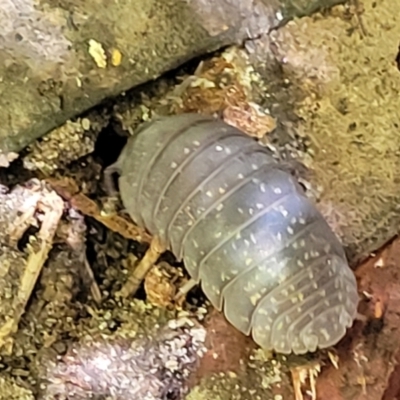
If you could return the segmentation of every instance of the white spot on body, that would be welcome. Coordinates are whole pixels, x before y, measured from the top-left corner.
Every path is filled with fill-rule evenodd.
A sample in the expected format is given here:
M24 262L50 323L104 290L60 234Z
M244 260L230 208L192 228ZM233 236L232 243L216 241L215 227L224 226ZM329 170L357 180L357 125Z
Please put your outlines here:
M275 270L270 268L270 269L267 270L267 272L270 276L274 278L275 276L276 278L277 274Z
M211 288L215 294L219 295L220 293L220 291L218 287L214 285L213 284Z
M276 188L273 189L273 190L275 194L281 194L282 192L282 190L278 187Z
M284 217L286 217L288 214L288 212L285 208L281 207L280 206L279 210Z
M215 148L215 149L217 152L221 152L223 149L223 147L219 145L218 144Z
M262 295L259 293L258 293L254 294L254 295L250 297L250 301L254 307L255 305L256 307L257 302L261 299Z
M244 285L244 291L247 292L252 292L250 291L254 290L255 286L253 283L249 282L245 287Z
M325 328L324 328L320 330L320 332L324 337L327 342L330 338L330 336L328 332Z
M217 211L221 211L224 207L223 203L220 203L216 208Z

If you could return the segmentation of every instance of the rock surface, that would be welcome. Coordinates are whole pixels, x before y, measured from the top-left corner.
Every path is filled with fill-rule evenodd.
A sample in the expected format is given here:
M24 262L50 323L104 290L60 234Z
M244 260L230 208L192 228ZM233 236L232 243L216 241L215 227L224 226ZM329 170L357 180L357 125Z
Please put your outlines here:
M260 65L267 48L273 50L274 57L282 71L282 81L269 82L272 95L268 102L273 114L285 124L286 132L291 130L308 142L308 155L302 159L312 171L311 183L319 189L319 205L323 213L346 245L349 257L354 264L390 240L399 232L400 214L400 175L399 171L400 155L400 74L396 59L399 49L400 25L400 3L377 3L371 0L365 0L361 23L350 9L339 6L328 16L317 15L293 21L262 39L253 43L253 62ZM290 120L293 115L298 119L293 123L296 129L290 129Z
M0 84L0 117L3 122L0 128L0 165L7 166L21 149L41 136L106 99L154 78L192 58L231 44L265 33L293 15L305 14L319 7L335 4L338 0L314 0L309 2L281 0L196 0L188 2L178 2L170 0L131 0L120 2L89 0L84 2L77 0L60 1L54 0L3 0L0 6L0 74L2 78Z

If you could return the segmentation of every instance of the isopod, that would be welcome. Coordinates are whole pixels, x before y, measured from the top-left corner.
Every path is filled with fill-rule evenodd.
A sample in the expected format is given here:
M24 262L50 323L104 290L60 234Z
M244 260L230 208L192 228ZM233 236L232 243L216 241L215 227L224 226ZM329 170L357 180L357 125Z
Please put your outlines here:
M128 141L112 170L119 173L119 190L124 206L134 222L159 239L185 266L193 281L200 283L203 291L215 308L222 311L229 322L246 335L251 335L256 343L265 349L287 354L292 352L302 354L335 345L344 335L353 322L357 312L358 298L356 279L347 262L343 246L313 202L308 198L296 179L275 160L266 148L244 133L220 120L197 114L184 114L175 116L157 118L141 126Z

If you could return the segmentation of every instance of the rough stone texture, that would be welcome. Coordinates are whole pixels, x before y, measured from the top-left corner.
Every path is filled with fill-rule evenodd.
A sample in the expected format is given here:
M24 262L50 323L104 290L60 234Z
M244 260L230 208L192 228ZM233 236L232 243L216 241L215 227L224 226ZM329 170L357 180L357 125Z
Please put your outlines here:
M117 95L134 86L152 79L194 57L266 32L294 14L302 14L312 11L317 7L335 4L338 0L313 1L245 0L197 0L176 2L171 0L132 0L121 2L89 0L84 2L77 0L3 0L0 6L0 74L2 78L0 84L0 117L3 122L0 128L0 151L3 155L2 165L15 158L14 154L39 137L109 97Z
M367 34L362 34L362 29L349 8L339 6L328 16L319 15L290 22L284 27L271 33L266 40L260 40L252 50L255 58L263 56L267 48L272 49L276 60L281 67L283 78L270 102L273 115L288 120L290 112L298 117L296 130L309 140L310 156L307 161L312 173L311 181L321 189L319 203L321 210L346 245L350 259L356 263L399 233L400 211L400 176L399 172L400 148L400 73L395 61L399 49L400 27L400 4L386 1L377 3L371 0L366 0L361 18Z
M99 399L126 400L136 398L146 400L182 399L188 390L187 385L188 377L205 351L204 343L206 331L187 318L182 318L169 321L161 326L154 325L150 328L144 329L144 334L133 331L135 323L125 332L124 326L109 334L101 325L96 329L84 327L84 335L75 343L70 346L64 356L43 357L39 370L40 390L37 400L72 400ZM140 315L143 325L151 318L153 324L161 319L160 314L156 308L152 313L150 308L145 315ZM131 318L138 315L131 311ZM135 311L133 305L130 310Z
M316 11L322 9L327 9L331 7L336 5L345 3L344 1L338 0L322 0L318 1L300 0L284 0L282 3L282 13L285 20L290 19L294 16L301 17L305 16L310 15ZM265 0L263 1L269 1Z

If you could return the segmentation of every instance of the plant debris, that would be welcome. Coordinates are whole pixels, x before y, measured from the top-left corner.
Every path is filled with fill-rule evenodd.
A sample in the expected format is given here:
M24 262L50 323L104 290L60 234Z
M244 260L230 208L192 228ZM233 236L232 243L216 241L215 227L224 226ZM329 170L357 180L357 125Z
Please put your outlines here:
M0 348L6 345L11 352L12 341L10 335L16 332L21 317L30 298L34 287L53 244L53 239L63 212L64 205L62 199L54 192L37 180L33 180L25 186L19 186L9 193L3 188L0 203L1 224L9 230L0 232L2 245L1 254L1 280L2 294L0 302ZM17 246L19 241L28 228L33 225L38 227L38 235L30 235L24 251L20 251Z

